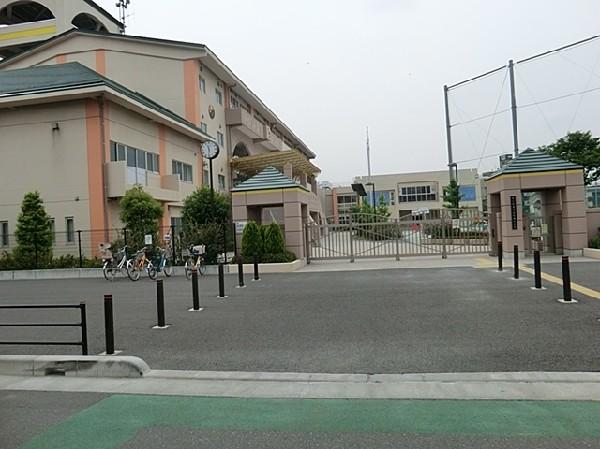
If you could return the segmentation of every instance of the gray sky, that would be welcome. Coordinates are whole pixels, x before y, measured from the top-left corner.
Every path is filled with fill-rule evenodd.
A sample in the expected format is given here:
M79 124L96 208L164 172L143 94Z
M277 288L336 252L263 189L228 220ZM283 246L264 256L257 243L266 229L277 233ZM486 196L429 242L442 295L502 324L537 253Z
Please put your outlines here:
M316 162L323 170L320 179L347 183L355 176L366 174L365 127L370 126L373 172L377 174L443 168L447 165L444 123L442 87L505 64L511 57L516 60L600 33L600 2L596 0L319 0L305 0L291 3L272 0L225 0L200 2L188 0L132 0L128 33L205 43L318 154ZM518 67L518 104L527 104L564 93L576 92L600 86L600 76L588 73L594 68L600 73L600 41L569 53ZM600 117L600 93L590 93L580 102L578 97L524 109L521 116L521 148L548 143L568 129L597 127L590 117ZM502 113L490 126L491 118L455 129L456 161L475 159L459 166L492 169L497 159L488 155L512 150L509 116ZM493 112L498 100L499 110L508 105L508 83L499 97L504 72L452 93L453 123ZM97 2L116 15L115 0L101 0Z

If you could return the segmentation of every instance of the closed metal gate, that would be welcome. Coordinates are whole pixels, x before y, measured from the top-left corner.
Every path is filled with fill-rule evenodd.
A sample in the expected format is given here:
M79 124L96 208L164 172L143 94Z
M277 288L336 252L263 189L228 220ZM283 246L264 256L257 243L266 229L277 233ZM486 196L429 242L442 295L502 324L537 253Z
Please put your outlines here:
M398 220L385 220L378 216L359 214L351 214L349 222L344 224L337 223L317 225L309 224L306 228L307 252L309 260L348 259L353 262L356 258L378 258L395 257L398 261L401 257L431 255L439 255L443 257L455 254L489 253L487 217L481 211L466 209L436 211L437 217L433 218L430 214L411 216Z

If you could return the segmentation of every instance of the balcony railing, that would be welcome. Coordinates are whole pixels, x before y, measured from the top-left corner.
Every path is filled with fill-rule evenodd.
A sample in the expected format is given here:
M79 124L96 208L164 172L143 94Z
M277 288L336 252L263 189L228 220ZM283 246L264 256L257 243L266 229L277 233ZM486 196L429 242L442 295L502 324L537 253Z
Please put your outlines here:
M253 139L265 139L265 125L256 119L248 112L244 109L240 108L226 109L226 124L229 126L234 126L247 136Z
M146 170L127 166L125 161L106 163L106 170L107 196L111 198L118 198L123 197L128 190L135 184L141 185L145 191L159 201L174 202L180 202L193 191L195 187L192 183L187 183L180 180L178 175L167 175L163 176Z

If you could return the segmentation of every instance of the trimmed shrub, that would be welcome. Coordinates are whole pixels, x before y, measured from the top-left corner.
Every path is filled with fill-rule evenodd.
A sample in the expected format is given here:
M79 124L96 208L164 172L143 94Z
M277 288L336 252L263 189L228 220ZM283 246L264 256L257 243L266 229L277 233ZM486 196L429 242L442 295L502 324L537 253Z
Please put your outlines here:
M283 234L280 227L277 223L272 223L269 225L264 227L264 234L263 238L264 244L264 252L268 254L282 254L285 250L285 242Z
M255 255L261 258L264 251L264 245L263 234L260 226L256 222L250 221L244 229L242 239L242 256L246 259L253 260Z

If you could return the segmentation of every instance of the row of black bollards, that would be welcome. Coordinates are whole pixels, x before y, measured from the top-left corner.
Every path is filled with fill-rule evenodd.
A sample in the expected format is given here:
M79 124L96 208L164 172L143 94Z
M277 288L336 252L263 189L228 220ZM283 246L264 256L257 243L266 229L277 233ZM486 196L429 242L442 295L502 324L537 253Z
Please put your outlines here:
M562 275L563 297L560 302L568 303L575 302L572 296L569 256L562 256ZM535 250L533 253L534 265L534 287L531 289L538 290L543 290L542 282L541 261L541 254L539 250ZM516 281L520 278L519 257L519 249L518 245L514 245L513 250L513 262L514 272L513 276ZM498 242L498 271L503 272L503 247L502 242Z

